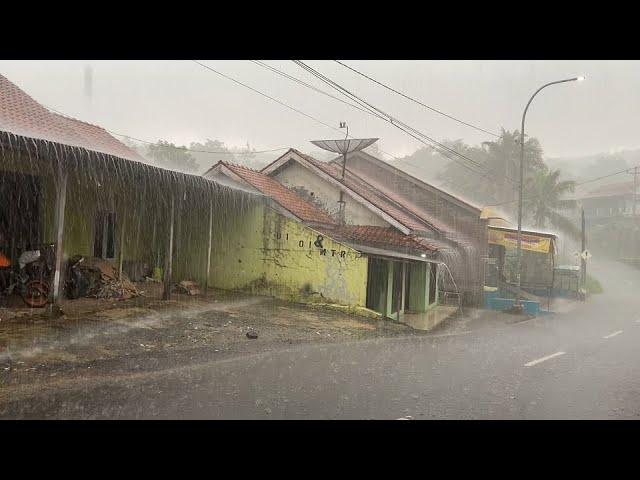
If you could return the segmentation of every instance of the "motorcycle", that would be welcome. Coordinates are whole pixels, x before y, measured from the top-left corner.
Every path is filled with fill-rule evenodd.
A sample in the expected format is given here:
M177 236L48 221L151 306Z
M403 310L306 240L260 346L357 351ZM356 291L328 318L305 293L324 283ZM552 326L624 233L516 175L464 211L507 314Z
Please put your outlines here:
M76 255L69 260L68 265L67 276L68 280L65 284L66 297L70 299L75 299L86 296L89 292L91 285L89 278L85 275L83 273L80 266L85 259L82 255Z
M53 265L52 258L54 250L54 244L48 244L43 246L43 250L28 250L23 252L20 256L18 262L18 270L11 270L9 277L9 285L4 292L7 295L14 293L18 294L28 306L35 308L40 308L45 306L48 301L51 289L51 275L53 271Z

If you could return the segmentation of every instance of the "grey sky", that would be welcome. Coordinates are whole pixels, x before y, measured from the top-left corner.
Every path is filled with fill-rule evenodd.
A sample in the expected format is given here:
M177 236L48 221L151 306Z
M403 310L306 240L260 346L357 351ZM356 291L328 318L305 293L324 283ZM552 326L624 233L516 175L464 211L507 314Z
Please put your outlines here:
M243 146L248 142L259 150L292 146L308 151L315 149L307 140L338 137L338 133L213 73L190 61L0 61L0 72L45 105L111 130L147 140L165 139L181 144L213 138L234 146ZM551 87L538 96L528 114L527 133L539 138L548 156L572 156L640 146L637 132L640 121L640 61L344 61L350 65L434 107L491 131L519 128L522 110L529 96L540 85L548 81L584 74L587 81ZM413 152L420 144L392 126L283 78L248 61L204 61L210 66L280 99L327 123L338 126L339 121L347 121L353 136L380 136L382 150L400 156ZM331 61L308 61L310 65L391 114L438 140L462 138L470 144L488 140L489 136L422 108L362 78ZM290 61L268 61L267 63L328 91L329 87L321 84ZM84 71L87 64L93 68L92 100L84 94Z

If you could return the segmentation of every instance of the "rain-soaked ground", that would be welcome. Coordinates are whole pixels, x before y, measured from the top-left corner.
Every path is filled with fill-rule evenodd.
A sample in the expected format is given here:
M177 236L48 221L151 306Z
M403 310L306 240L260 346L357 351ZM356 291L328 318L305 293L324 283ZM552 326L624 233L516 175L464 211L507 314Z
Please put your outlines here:
M431 334L412 334L386 321L383 327L371 320L258 298L220 301L222 308L179 315L172 313L158 323L137 315L135 321L143 324L127 330L122 320L112 319L111 328L123 328L122 334L97 334L104 358L78 361L82 347L64 349L79 357L36 364L14 358L1 378L0 407L1 418L213 418L294 419L503 418L512 419L559 418L640 418L640 299L636 293L640 284L640 271L629 266L600 260L590 265L590 271L600 279L606 292L558 313L513 324L506 315L491 314L455 319ZM230 332L236 343L212 345L213 330ZM259 319L288 318L270 330L258 324ZM257 328L260 337L252 341L243 336L247 327ZM290 325L307 315L312 317L310 326ZM182 346L169 350L158 347L161 343ZM244 308L233 308L235 301L247 302ZM352 326L337 327L343 319ZM349 322L367 324L363 329Z
M423 334L401 324L349 314L338 311L287 302L268 297L215 291L206 296L192 297L175 294L172 301L135 299L122 302L85 299L64 304L65 317L53 319L35 315L27 309L16 316L15 310L0 309L0 402L13 394L11 388L20 386L27 390L47 382L75 379L82 380L97 375L123 374L172 368L204 360L216 360L276 350L309 343L331 343L386 336ZM255 332L258 338L248 338L248 332Z

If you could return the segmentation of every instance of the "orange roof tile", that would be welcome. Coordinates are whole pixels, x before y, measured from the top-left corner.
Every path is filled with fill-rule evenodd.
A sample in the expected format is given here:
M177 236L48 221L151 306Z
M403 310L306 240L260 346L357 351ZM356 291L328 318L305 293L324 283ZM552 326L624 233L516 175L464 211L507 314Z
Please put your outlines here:
M51 112L2 75L0 75L0 130L26 137L54 142L83 148L131 160L145 162L141 156L118 140L101 127Z
M307 201L294 191L286 187L270 176L244 166L221 161L218 163L225 166L248 183L260 191L264 194L269 196L284 208L292 213L303 221L308 222L334 224L335 222L328 214L318 207Z
M422 220L413 212L406 213L403 209L398 207L389 199L389 195L385 192L378 191L362 179L348 170L343 181L341 177L341 167L333 163L325 163L294 149L290 149L292 150L317 168L339 181L353 191L409 229L417 231L434 230L439 230L436 222L433 223ZM409 210L406 206L402 205L405 209Z
M406 235L392 227L387 227L360 225L351 225L343 226L336 225L315 228L336 240L370 246L395 249L412 250L426 252L433 252L439 250L439 247L429 239L412 235Z

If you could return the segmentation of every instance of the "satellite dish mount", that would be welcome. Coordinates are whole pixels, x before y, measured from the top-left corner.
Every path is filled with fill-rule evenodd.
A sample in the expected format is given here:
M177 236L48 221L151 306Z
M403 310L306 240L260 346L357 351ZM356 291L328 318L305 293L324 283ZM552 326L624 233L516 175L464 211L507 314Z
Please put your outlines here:
M321 140L311 141L311 143L324 150L336 153L342 154L343 158L341 179L344 183L345 174L346 170L347 154L353 152L362 150L376 142L379 138L353 139L349 139L348 128L346 122L340 122L340 128L348 129L344 140ZM339 206L339 220L343 225L345 222L345 208L344 193L341 189L340 193Z

